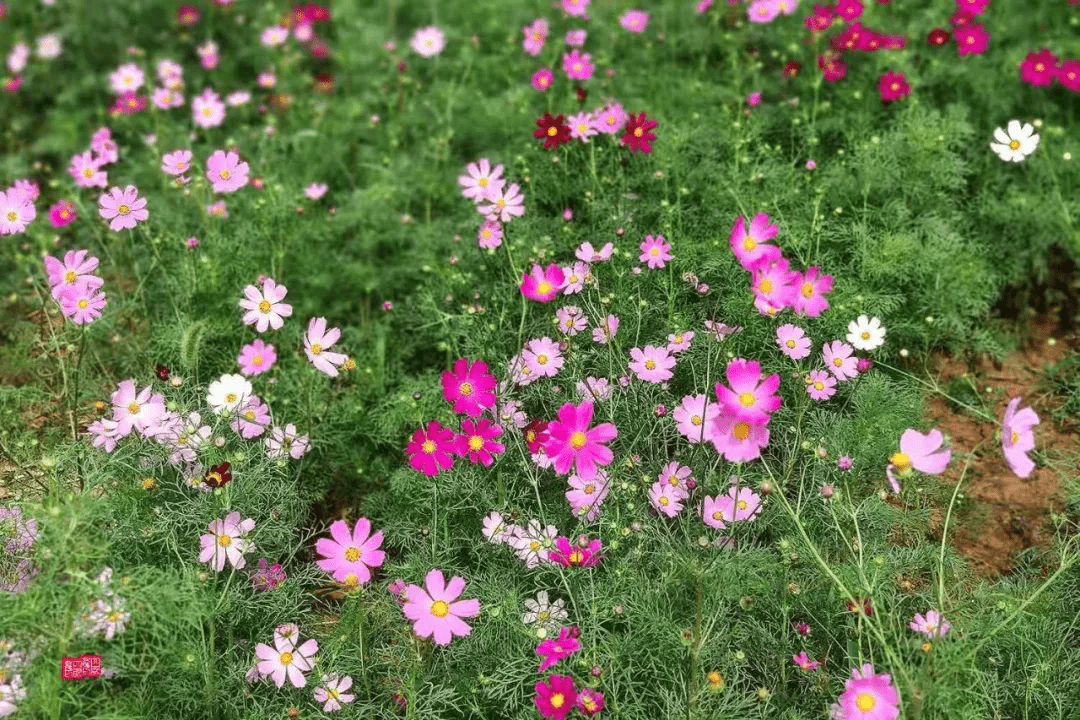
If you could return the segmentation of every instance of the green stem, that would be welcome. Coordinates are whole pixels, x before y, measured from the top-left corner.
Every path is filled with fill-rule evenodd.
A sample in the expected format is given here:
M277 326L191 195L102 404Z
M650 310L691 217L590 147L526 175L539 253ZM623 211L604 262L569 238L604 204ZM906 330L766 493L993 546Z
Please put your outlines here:
M944 572L944 558L948 527L956 498L969 466L970 462L970 457L966 461L960 477L954 489L948 508L942 532L942 538L939 556L939 577L938 602L939 612L944 612L945 605Z

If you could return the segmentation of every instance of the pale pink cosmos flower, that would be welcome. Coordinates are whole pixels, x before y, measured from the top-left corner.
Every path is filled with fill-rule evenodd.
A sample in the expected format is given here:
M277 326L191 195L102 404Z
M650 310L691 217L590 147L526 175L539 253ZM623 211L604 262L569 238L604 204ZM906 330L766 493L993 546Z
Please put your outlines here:
M128 63L120 66L113 72L109 76L110 87L114 94L118 94L135 91L143 85L145 77L143 71L135 64Z
M594 342L602 344L609 343L615 336L619 326L619 317L609 314L606 318L602 319L597 326L593 328L592 338Z
M669 517L676 517L683 509L683 502L687 497L685 493L680 493L677 488L658 481L652 484L648 492L648 499L653 508Z
M503 169L502 165L491 166L490 161L486 158L482 158L466 166L466 174L459 176L457 180L462 187L462 195L466 198L479 203L484 200L489 192L501 192L506 182L502 177Z
M627 30L634 33L640 33L645 30L649 20L649 14L643 11L634 9L626 12L619 18L619 22L622 27Z
M322 686L315 688L313 695L316 702L323 703L323 712L334 712L341 709L342 705L352 702L355 698L354 694L346 693L352 687L353 681L350 676L341 677L336 673L322 674Z
M689 492L687 484L691 477L692 472L690 468L674 461L665 465L661 470L658 477L658 482L673 489L676 494L684 497L688 496Z
M567 295L579 293L583 290L585 281L589 271L589 264L579 261L571 266L563 269L564 275L564 281L562 287L562 294Z
M599 470L595 478L586 480L575 474L570 475L568 482L570 489L564 494L575 517L591 522L597 518L603 503L608 495L610 487L609 477L606 471Z
M785 324L777 327L777 343L783 353L793 360L800 360L809 356L811 347L811 341L802 329L792 324Z
M730 518L733 514L731 509L732 501L730 497L720 495L715 497L708 496L704 497L700 511L703 522L708 526L718 530L722 530L726 528L727 524L726 518Z
M109 164L118 161L118 148L116 144L112 139L109 127L101 127L92 135L91 142L91 150L97 157L98 164Z
M849 344L837 340L823 345L822 356L828 370L841 382L857 377L858 373L857 366L858 359L853 355L854 350Z
M245 105L251 101L251 93L245 90L239 90L226 95L225 102L229 107L237 107Z
M588 80L592 77L595 67L591 60L591 54L585 53L581 53L575 48L569 53L563 54L562 69L570 79L583 81Z
M525 428L528 422L520 401L515 400L511 400L499 405L497 418L505 425L512 425L519 429Z
M739 358L734 358L727 364L726 375L731 389L717 382L715 388L718 400L724 412L739 420L755 423L768 423L769 416L781 406L781 398L775 394L779 386L780 378L778 374L773 374L762 380L760 364L756 361Z
M583 400L590 400L597 402L605 400L610 398L614 392L614 388L608 379L589 376L582 381L578 381L575 385L576 390Z
M610 259L614 248L611 242L606 243L599 251L595 250L590 242L584 242L575 250L575 256L579 259L585 262L590 263L604 262Z
M577 475L586 480L594 479L598 472L598 466L611 464L614 456L606 444L619 436L616 427L608 422L589 428L595 407L591 401L584 401L580 405L564 404L558 412L558 420L552 421L547 428L549 436L544 445L545 452L552 460L556 474L567 475L574 466Z
M710 402L708 397L703 394L683 396L679 406L675 408L672 415L678 430L691 444L710 440L714 422L720 414L720 405L715 402Z
M593 123L597 131L604 134L614 135L620 133L628 120L628 116L620 103L612 103L604 107L595 111Z
M688 330L668 335L668 343L667 348L670 353L680 353L688 350L695 335L693 331Z
M312 183L306 187L304 193L307 198L312 201L317 201L323 197L328 190L328 186L326 184L318 183Z
M816 401L821 401L826 400L836 393L837 380L831 375L825 371L821 370L814 370L809 373L807 387L807 391L811 398Z
M781 12L777 0L755 0L747 9L748 18L750 22L759 23L769 23Z
M148 386L141 391L137 390L134 380L125 380L118 384L117 389L111 396L111 402L113 406L113 419L117 424L116 432L120 436L126 436L134 428L141 433L154 424L166 411L164 399L161 394L152 393L152 386Z
M212 217L228 218L229 215L227 210L227 206L224 200L219 200L212 203L206 207L207 214ZM182 179L186 182L187 178L177 178Z
M731 514L725 517L725 521L729 523L735 522L752 521L761 513L761 498L748 487L741 487L733 486L728 489L727 496L732 501L726 505ZM737 477L731 479L737 482Z
M17 41L13 46L11 51L7 57L7 66L12 73L19 74L25 69L31 53L29 45L21 41Z
M162 158L162 163L161 168L163 172L175 176L180 175L189 170L191 166L192 152L189 150L179 150L165 154Z
M542 18L538 18L532 23L523 27L522 30L524 35L523 48L526 53L532 56L537 56L542 50L545 43L549 29L548 22Z
M647 235L644 240L640 245L641 254L639 258L639 262L645 262L650 269L664 268L666 262L672 260L673 256L670 254L671 246L662 235L655 236Z
M430 26L416 30L410 41L410 46L415 52L423 57L430 57L440 54L444 48L446 42L444 33L438 28L434 26Z
M926 612L925 618L922 614L917 613L909 624L909 628L926 636L931 639L938 637L944 637L952 626L936 611L931 609Z
M566 15L573 17L587 17L587 10L591 0L561 0L561 6Z
M508 187L496 189L492 188L484 199L484 203L478 202L477 211L489 220L497 220L503 223L511 221L513 217L519 217L525 214L524 199L517 183L511 183Z
M216 92L208 88L201 94L192 99L193 122L197 125L204 128L217 127L223 123L226 113L226 107Z
M161 82L167 86L171 86L176 82L182 80L183 68L179 63L169 59L163 59L157 63L156 70L157 76Z
M490 220L485 220L481 225L478 231L477 241L480 248L487 249L493 249L501 246L503 235L502 227L499 222Z
M671 356L665 346L658 347L647 344L644 349L634 348L630 349L631 361L628 368L642 381L659 384L673 377L673 369L676 363L675 357Z
M261 675L272 678L277 687L283 687L286 677L294 687L306 687L306 674L313 668L312 659L318 651L318 642L311 638L297 648L292 640L284 637L275 637L273 647L263 643L257 643L255 650L258 662L256 667Z
M29 203L33 203L39 197L40 191L39 187L35 181L24 178L14 180L13 187L22 193L24 198Z
M92 446L101 448L106 452L111 453L115 448L120 435L117 433L118 423L105 417L92 423L87 427L87 431L92 437Z
M779 228L769 223L768 215L764 213L758 213L751 221L748 228L742 216L737 217L729 236L729 243L736 257L745 269L751 270L760 263L775 261L781 257L780 248L767 242L777 235Z
M147 201L139 196L138 191L134 185L128 185L122 190L117 187L111 188L107 194L103 194L99 199L99 213L103 219L111 220L109 227L114 231L134 228L141 222L148 218Z
M466 584L463 578L455 576L447 583L441 571L433 568L426 576L424 588L411 584L405 588L406 600L402 608L404 616L414 622L414 633L419 637L432 637L436 644L442 646L448 645L454 636L466 636L471 634L471 627L461 619L478 615L480 608L479 599L458 600Z
M505 544L508 540L508 527L505 519L501 513L497 511L492 511L484 518L482 530L483 535L493 544ZM401 586L398 592L404 589L403 580Z
M295 459L301 458L308 450L309 440L307 436L299 435L294 424L290 423L283 427L275 426L265 441L267 457L271 459L283 458L289 456Z
M242 405L237 406L231 425L232 429L245 439L249 440L262 435L271 424L271 417L268 406L259 398L251 395Z
M98 267L99 259L88 255L88 249L66 251L62 261L47 254L44 259L44 267L48 277L48 281L52 289L52 298L59 300L65 289L72 289L78 284L82 284L92 290L103 286L103 279L91 273Z
M286 286L276 283L272 278L266 278L260 288L256 285L248 285L244 290L245 297L238 302L239 307L248 311L243 315L242 320L245 325L254 325L257 331L261 333L270 328L276 330L281 328L284 323L283 318L292 316L292 306L283 302L287 294Z
M589 138L597 134L597 130L593 125L591 113L586 112L582 112L577 114L571 115L566 119L571 131L570 134L572 139L578 139L587 142Z
M582 29L568 30L565 36L565 42L568 46L575 47L580 47L584 45L586 40L587 34L586 30Z
M262 44L269 47L279 46L287 41L289 33L289 28L282 26L270 26L263 30L260 39Z
M528 273L523 273L520 289L521 294L527 298L542 303L548 303L557 296L565 278L563 271L558 265L551 263L545 269L538 265L534 264Z
M199 562L207 563L218 572L222 571L227 561L236 569L242 569L246 563L244 555L255 547L245 536L255 528L255 519L241 520L240 512L232 511L225 518L213 521L208 525L210 533L200 536L201 551L199 557Z
M151 101L156 108L164 110L182 106L184 103L184 95L177 90L171 88L157 87L151 93Z
M925 435L913 429L906 429L900 439L900 450L891 457L886 469L887 476L894 493L899 494L900 488L897 477L907 477L913 469L928 475L937 475L943 473L951 458L951 451L944 447L944 438L940 430L934 429Z
M68 171L79 187L107 187L107 173L100 169L101 163L94 158L91 152L87 151L83 153L74 155L69 166Z
M536 377L554 377L563 366L565 361L559 348L558 343L547 337L534 339L527 342L521 356Z
M571 337L577 334L588 326L588 321L586 316L582 310L576 306L566 306L556 310L555 314L559 330L566 335Z
M36 216L36 210L33 204L22 191L17 188L13 187L4 192L0 192L0 235L16 234L24 232L27 226Z
M1034 427L1040 423L1040 419L1031 407L1026 407L1017 411L1022 398L1018 396L1011 399L1005 410L1002 426L1002 440L1003 452L1011 470L1020 478L1028 478L1036 465L1027 454L1035 448Z
M216 150L208 157L206 165L206 176L214 192L229 193L234 192L245 186L248 182L249 163L241 161L237 152Z
M339 375L337 368L344 364L347 358L344 354L328 351L328 348L338 341L342 332L336 327L327 329L325 317L311 318L304 339L304 349L309 361L319 370L332 377Z
M106 304L106 294L81 281L74 286L62 286L64 289L59 301L62 313L76 325L88 324L101 316L101 312Z

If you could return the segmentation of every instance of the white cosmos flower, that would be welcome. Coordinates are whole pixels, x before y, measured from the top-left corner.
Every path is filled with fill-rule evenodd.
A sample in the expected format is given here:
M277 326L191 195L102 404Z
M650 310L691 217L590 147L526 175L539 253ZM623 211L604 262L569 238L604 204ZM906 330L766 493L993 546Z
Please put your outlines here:
M1035 133L1032 124L1022 124L1017 120L1011 120L1007 126L1007 132L999 128L995 129L994 136L998 142L990 144L991 149L1004 161L1020 162L1035 151L1039 142L1039 135Z
M540 591L535 599L526 599L524 603L527 611L523 616L522 620L525 625L535 625L539 627L546 627L553 630L558 628L562 621L567 618L568 614L564 606L564 600L558 599L553 603L549 602L547 591Z
M219 379L211 383L208 389L207 402L216 414L227 410L232 411L252 397L253 392L251 383L240 374L225 374Z
M873 350L883 344L886 331L878 317L868 319L866 315L860 315L857 320L849 323L848 328L847 341L857 349L866 351Z

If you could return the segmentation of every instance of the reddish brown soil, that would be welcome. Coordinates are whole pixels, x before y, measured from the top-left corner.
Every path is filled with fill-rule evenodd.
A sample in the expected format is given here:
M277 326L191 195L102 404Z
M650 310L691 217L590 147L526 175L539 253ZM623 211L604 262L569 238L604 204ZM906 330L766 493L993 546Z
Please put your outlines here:
M946 356L936 358L935 376L941 388L967 373L999 421L991 424L964 410L956 411L945 398L934 394L928 401L928 418L951 438L950 446L973 454L961 492L972 504L958 517L955 510L949 531L953 545L977 574L987 578L1007 574L1013 569L1018 551L1047 545L1053 531L1049 524L1049 512L1060 509L1061 469L1038 466L1027 480L1018 478L1009 468L1000 449L1000 419L1009 400L1017 395L1024 397L1020 407L1032 405L1042 420L1035 432L1038 451L1049 450L1052 457L1075 458L1080 455L1080 435L1075 427L1060 427L1050 419L1055 400L1039 387L1046 366L1058 362L1074 351L1075 337L1062 334L1054 320L1044 316L1033 318L1026 328L1030 336L1024 349L1011 353L1000 365L985 357L970 365ZM959 481L965 463L954 461L940 479L951 489ZM1053 346L1047 342L1051 337L1057 339ZM995 391L987 394L987 386Z

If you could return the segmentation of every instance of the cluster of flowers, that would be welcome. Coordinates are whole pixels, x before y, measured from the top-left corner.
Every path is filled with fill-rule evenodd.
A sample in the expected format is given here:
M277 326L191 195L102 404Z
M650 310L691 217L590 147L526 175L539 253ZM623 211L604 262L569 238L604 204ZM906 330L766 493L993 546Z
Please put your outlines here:
M559 720L563 720L575 707L588 717L594 716L603 709L605 700L602 692L587 686L577 687L572 676L551 674L546 680L537 682L534 687L535 694L534 702L541 717ZM541 659L537 672L544 673L563 659L569 657L581 649L579 628L575 625L570 627L561 627L556 638L545 639L540 642L535 651Z
M130 613L124 611L125 601L111 589L112 569L107 567L98 575L97 582L100 588L101 597L93 602L81 613L74 618L73 629L76 634L88 638L101 633L107 641L124 631L131 617Z
M458 182L462 187L462 195L475 203L477 211L486 218L478 230L478 243L481 248L492 249L501 245L504 232L502 224L524 214L524 198L517 183L511 183L508 187L502 175L504 168L501 164L492 167L488 158L482 158L466 166L466 174L458 177Z
M26 698L26 691L23 679L23 673L29 666L36 654L15 650L13 642L7 639L0 639L0 650L3 654L0 658L0 717L4 717L14 714L18 709L17 703Z
M108 184L107 172L101 168L107 165L117 162L119 156L117 144L112 139L110 128L106 127L101 127L93 134L89 150L74 155L69 163L68 171L78 187L96 187L105 188Z
M216 150L207 158L205 175L214 192L225 193L235 192L248 184L249 164L241 161L237 152L233 151ZM181 186L190 181L184 174L191 168L192 152L188 150L177 150L163 155L161 169L165 173L176 177L176 186Z
M931 45L943 46L951 39L955 40L959 56L983 54L987 49L990 35L983 24L974 22L977 17L989 7L989 0L956 0L957 8L948 21L953 28L952 35L942 28L935 28L929 33L927 40Z
M543 140L543 149L551 150L576 138L587 143L589 138L598 133L616 135L621 131L620 144L633 152L651 153L651 143L657 136L650 131L659 125L656 120L649 119L644 111L638 114L626 113L620 104L612 102L591 112L584 112L566 117L562 114L553 117L549 111L536 120L537 129L533 131L534 137Z
M499 511L492 511L483 521L483 533L492 544L504 544L513 549L530 570L545 562L565 567L595 567L602 558L602 542L598 539L593 539L581 534L574 543L566 536L560 536L555 525L544 526L537 520L530 520L526 526L507 524L504 516ZM607 475L601 471L600 475L604 483L603 494L607 494ZM594 505L599 505L599 499Z
M23 233L28 225L36 216L36 209L33 203L39 193L38 186L30 180L18 179L11 187L0 193L0 236Z
M4 553L0 561L0 591L9 592L20 592L26 589L31 581L38 573L39 569L30 557L39 535L36 519L32 518L24 518L20 506L0 507L0 538L3 542Z
M4 79L2 88L7 92L15 92L20 89L23 81L23 73L31 57L31 47L25 42L20 40L15 42L6 59L7 68L13 75ZM48 33L37 37L34 54L41 60L50 60L62 55L62 47L60 35L56 33ZM4 14L0 12L0 18Z
M1020 65L1021 80L1033 86L1050 86L1056 81L1073 92L1080 92L1080 59L1067 59L1061 60L1047 48L1043 48L1036 52L1029 52Z
M87 249L67 251L62 261L52 256L46 255L44 259L44 268L48 277L52 297L59 305L64 315L77 325L87 324L98 318L106 304L106 294L101 289L104 281L92 272L98 267L99 261L97 257L89 256Z

